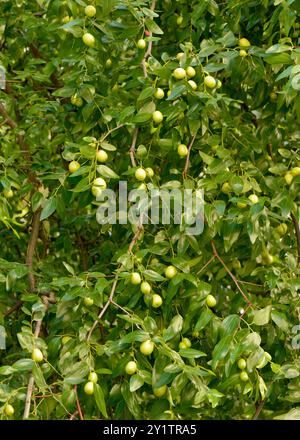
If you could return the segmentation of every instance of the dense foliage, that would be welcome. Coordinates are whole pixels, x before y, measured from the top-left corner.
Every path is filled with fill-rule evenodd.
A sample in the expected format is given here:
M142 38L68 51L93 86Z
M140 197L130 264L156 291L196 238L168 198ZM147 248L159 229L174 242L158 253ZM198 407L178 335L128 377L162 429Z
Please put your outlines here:
M0 63L7 79L0 95L0 323L6 331L6 347L0 350L0 412L2 418L64 419L74 418L149 419L203 419L300 418L299 318L300 260L299 206L300 162L299 135L300 107L300 4L295 0L202 0L154 1L96 0L90 9L84 0L2 0L0 22ZM149 187L204 189L205 225L202 235L187 235L185 225L100 225L96 219L98 189L93 180L101 177L108 188L117 189L119 180L127 180L130 189L139 187L145 176L140 169L150 168L145 184ZM150 284L141 286L139 276Z

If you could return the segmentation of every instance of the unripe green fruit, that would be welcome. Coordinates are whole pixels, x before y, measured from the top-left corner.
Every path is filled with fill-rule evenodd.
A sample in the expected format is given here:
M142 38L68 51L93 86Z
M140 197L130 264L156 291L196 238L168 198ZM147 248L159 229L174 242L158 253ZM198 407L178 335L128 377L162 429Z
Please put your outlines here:
M241 358L241 360L240 358L237 364L239 369L243 370L245 369L247 365L245 359Z
M171 265L169 266L165 269L165 274L166 278L171 279L176 276L177 272L177 271L176 267L175 267Z
M72 339L70 336L64 336L62 339L62 345L66 345L68 341Z
M291 173L293 177L298 176L300 175L300 167L295 167L291 169Z
M141 284L141 288L140 289L142 293L146 295L149 294L150 294L151 290L152 290L151 286L147 281L143 281Z
M197 90L197 86L198 87L196 83L194 82L196 81L190 80L189 79L188 83L192 89L192 90L196 91L194 90Z
M243 48L247 48L251 46L251 44L248 39L244 38L241 38L239 41L239 46Z
M71 98L71 102L74 106L81 107L83 104L83 100L75 94Z
M105 66L108 68L112 65L112 61L110 58L106 60Z
M249 54L243 49L242 48L239 52L239 54L241 57L245 57Z
M131 274L131 283L135 285L139 285L141 282L141 277L139 273L135 272Z
M162 305L163 301L161 296L157 294L153 294L152 299L152 307L154 308L158 308Z
M154 111L152 115L152 118L155 123L158 124L162 122L164 117L163 118L163 114L159 111Z
M276 100L277 102L277 94L275 92L271 92L269 96L270 96L271 101L275 102Z
M145 49L146 47L146 41L143 39L139 39L137 43L138 48L141 49Z
M101 196L102 192L102 191L99 187L95 186L92 186L91 191L94 196L95 197L97 198Z
M96 372L93 371L89 373L88 380L89 381L93 383L97 383L98 379L98 376Z
M176 21L177 25L181 26L179 25L181 25L183 21L183 17L182 16L178 16Z
M182 338L181 342L179 344L179 348L181 349L185 349L190 348L192 344L191 343L190 339L186 338Z
M225 194L229 194L231 189L231 187L229 183L227 182L223 183L223 184L221 188L221 191Z
M5 414L8 416L12 416L14 413L14 407L12 405L8 404L5 407Z
M146 173L146 174L148 178L152 178L154 175L154 170L150 167L148 167L145 169Z
M241 381L246 382L249 380L249 377L246 371L242 371L239 376Z
M168 386L164 385L158 388L153 388L153 392L156 397L161 397L166 394L167 388L167 387Z
M95 43L95 39L93 35L89 33L85 33L82 38L83 41L85 45L87 45L89 47L94 47Z
M88 307L92 306L94 304L94 300L93 299L89 297L85 297L84 300L84 305Z
M3 192L4 197L8 199L13 197L14 194L12 190L10 189L5 189Z
M103 150L101 149L96 152L96 157L97 161L101 163L105 163L108 159L108 154Z
M138 168L135 172L135 178L140 181L144 181L145 180L147 175L146 176L146 171L142 168Z
M136 151L136 154L137 158L142 158L146 156L147 154L147 148L143 145L139 145Z
M69 168L70 173L73 173L77 171L80 167L80 163L76 161L71 161L69 164L68 168Z
M177 146L179 147L178 148L177 150L180 157L186 157L188 154L188 149L186 145L182 144L181 144Z
M259 201L259 199L257 195L255 194L250 194L248 198L252 204L257 204Z
M43 354L39 348L34 348L31 355L32 360L38 363L42 362L43 360Z
M177 68L173 71L173 75L175 79L180 80L184 79L186 76L186 71L182 68Z
M191 66L188 66L186 70L186 73L189 78L193 78L196 74L196 73L195 69Z
M93 186L98 188L102 190L105 189L106 189L107 185L105 180L103 178L99 177L99 178L94 179L93 184Z
M185 54L182 52L178 53L177 52L176 59L179 61L183 58Z
M216 86L217 90L218 89L222 87L222 83L218 78Z
M164 98L165 93L164 93L163 89L159 88L157 88L154 94L154 96L156 99L160 99L159 100Z
M206 302L207 306L211 308L215 307L217 303L216 298L212 295L208 295L206 298Z
M94 394L94 383L91 381L90 381L85 384L84 389L85 394L90 395Z
M130 375L131 375L135 374L137 370L137 366L136 362L132 361L130 361L126 364L125 368L125 372Z
M151 340L147 340L141 343L140 348L141 353L147 356L152 354L151 353L154 351L154 344Z
M241 209L243 209L247 207L247 203L245 202L238 201L237 203L237 207Z
M279 235L283 236L287 233L288 227L285 223L280 224L279 227L278 225L276 229L279 234Z
M216 79L209 75L204 78L204 83L206 87L211 88L215 88L217 84Z
M284 178L287 184L290 185L291 185L294 176L289 172L285 174Z
M86 5L85 11L85 15L91 18L95 16L96 14L96 8L94 6L90 5L88 5L87 7Z

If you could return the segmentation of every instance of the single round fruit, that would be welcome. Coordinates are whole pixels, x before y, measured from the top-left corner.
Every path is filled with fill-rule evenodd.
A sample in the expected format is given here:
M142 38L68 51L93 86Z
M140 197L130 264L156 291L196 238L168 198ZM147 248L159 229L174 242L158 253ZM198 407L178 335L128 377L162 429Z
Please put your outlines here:
M86 383L84 387L84 392L88 395L92 395L94 392L94 383L91 381L90 381Z
M147 154L147 148L143 145L139 145L136 151L136 154L137 158L142 158L146 156Z
M214 77L213 77L209 75L204 78L204 83L206 87L211 88L215 88L217 84L217 83Z
M152 354L151 353L153 352L154 348L154 344L151 340L147 340L141 343L140 348L141 353L147 356Z
M218 78L216 86L217 90L218 89L222 87L222 83Z
M80 163L76 161L71 161L69 164L69 168L68 166L70 173L73 173L77 171L80 167Z
M257 195L255 194L250 194L248 198L252 204L257 204L259 201L259 199Z
M96 8L92 5L88 5L87 7L86 5L85 11L85 15L91 18L95 16L96 14Z
M176 21L177 25L181 26L179 25L181 25L183 21L183 17L182 16L178 16Z
M66 24L70 22L70 18L68 14L67 16L63 17L62 22L64 24Z
M277 101L277 94L275 92L271 92L269 96L270 96L271 101L273 102Z
M177 272L177 271L176 267L175 267L171 265L169 266L165 269L165 274L166 278L171 279L176 276Z
M92 306L94 304L94 300L93 299L89 297L85 297L84 300L84 305L88 307Z
M241 381L246 382L249 380L249 377L246 371L242 371L239 376Z
M130 361L126 364L125 368L125 372L130 375L132 375L136 373L137 369L137 365L135 361Z
M5 407L5 414L8 416L12 416L14 413L14 407L12 405L8 404Z
M283 236L287 233L288 227L285 223L281 223L276 229L279 234L279 235Z
M66 345L68 341L72 339L70 336L64 336L62 339L62 345Z
M87 45L89 47L94 47L95 43L95 39L93 35L89 33L85 33L82 38L83 41L85 45Z
M195 81L191 80L189 80L188 83L192 89L192 90L196 91L194 90L197 90L197 86L198 87Z
M81 107L83 105L83 101L82 98L78 97L76 94L71 97L71 102L73 105L77 107Z
M179 344L179 348L181 349L185 349L190 348L192 344L191 343L190 339L186 338L182 338L181 342Z
M135 174L135 178L140 181L144 181L145 180L147 175L145 170L142 168L138 168L137 170L136 168Z
M186 71L182 68L177 68L173 71L173 75L175 79L180 80L184 79L186 76Z
M182 52L178 53L177 52L176 58L178 61L182 60L182 58L186 55Z
M96 152L96 157L97 161L101 163L105 163L108 159L108 154L103 150L101 149Z
M242 358L240 359L239 360L237 364L239 369L244 370L246 367L247 366L246 361L246 360Z
M164 98L165 93L164 93L163 89L159 88L157 88L154 94L154 96L156 99L160 99L159 100Z
M291 169L291 173L293 177L298 176L300 175L300 167L295 167Z
M149 294L150 294L151 290L152 290L151 286L147 281L143 281L141 284L141 288L140 289L142 293L146 295Z
M153 392L156 397L161 397L166 394L167 388L167 386L165 385L162 386L157 388L154 387L153 390Z
M131 283L135 285L139 285L141 282L141 277L139 273L135 272L134 271L131 275L131 280L130 278Z
M145 49L146 47L146 41L143 39L139 39L137 43L138 48L141 49Z
M191 66L188 66L186 70L186 73L189 78L193 78L196 74L196 73L195 69Z
M241 264L239 260L238 259L234 259L236 260L233 260L232 265L233 268L237 270L241 268Z
M180 157L186 157L188 154L188 150L187 146L183 144L179 144L177 150Z
M105 66L108 68L112 65L112 61L110 58L106 60Z
M243 49L242 48L239 52L239 55L242 57L246 57L248 55L247 51L246 51Z
M221 191L225 194L229 194L231 189L231 187L229 183L227 182L223 183L223 184L221 188Z
M99 187L95 186L92 186L91 191L94 196L95 197L97 198L101 196L102 192L102 191Z
M245 202L238 201L237 203L237 207L241 209L243 209L247 207L247 203Z
M106 189L107 185L105 180L103 178L99 177L99 178L94 179L93 184L93 186L98 188L102 190L105 189Z
M152 307L154 308L158 308L162 305L163 301L161 296L157 294L153 294L152 299Z
M148 178L152 178L154 175L154 170L150 167L148 167L145 169L146 173L146 174Z
M5 189L3 192L4 197L8 199L13 197L14 194L12 190L10 189Z
M32 360L38 363L42 362L43 360L43 354L39 348L34 348L31 355Z
M137 189L139 190L146 191L147 189L147 187L146 182L145 184L144 182L140 184Z
M89 381L93 383L97 383L98 379L98 376L96 372L93 371L89 373L88 380Z
M212 295L208 295L206 298L206 302L207 306L211 308L215 307L217 303L216 298Z
M158 124L162 122L164 117L163 118L163 114L159 111L154 111L152 115L152 118L155 123Z
M292 182L294 177L290 172L289 172L285 174L284 178L287 184L290 185L291 185Z
M248 48L252 45L251 44L248 39L244 38L240 38L242 39L239 39L239 46L243 48Z

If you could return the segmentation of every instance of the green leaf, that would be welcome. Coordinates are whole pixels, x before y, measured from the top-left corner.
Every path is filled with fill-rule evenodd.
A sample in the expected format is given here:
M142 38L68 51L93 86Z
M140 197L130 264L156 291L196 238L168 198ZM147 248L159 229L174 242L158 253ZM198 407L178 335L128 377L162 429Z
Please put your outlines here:
M272 306L270 305L260 310L256 311L253 312L254 317L253 320L253 324L259 325L260 326L265 325L269 322L271 314Z
M200 331L203 329L204 329L214 316L213 312L209 309L205 308L202 312L194 328L195 331Z
M105 418L108 418L108 416L106 408L105 398L101 387L99 383L95 383L97 384L94 384L94 393L95 399L97 406L101 413Z
M164 340L167 341L173 338L173 337L181 332L183 325L183 319L181 315L175 315L167 329L164 330L163 335Z
M56 197L50 197L46 202L41 212L40 219L42 221L46 219L52 215L56 210L57 206L57 201Z
M131 376L129 384L130 388L130 392L133 392L137 390L143 386L144 382L144 381L141 376L137 374L133 374L135 375Z
M115 173L112 169L105 165L101 165L97 166L97 172L102 176L107 178L111 178L115 179L119 178L118 174Z
M216 367L218 362L226 357L230 349L232 341L232 335L227 335L221 339L215 347L212 354L213 356L212 361L212 365L213 371Z

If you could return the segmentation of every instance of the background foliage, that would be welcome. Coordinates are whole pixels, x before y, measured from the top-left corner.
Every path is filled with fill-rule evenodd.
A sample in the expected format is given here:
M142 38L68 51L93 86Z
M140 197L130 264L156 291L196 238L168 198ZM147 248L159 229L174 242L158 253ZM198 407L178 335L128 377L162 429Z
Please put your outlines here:
M292 347L293 329L299 322L299 248L298 207L300 178L294 168L299 165L300 73L299 25L300 5L296 0L160 1L96 0L97 15L93 18L85 17L83 0L3 0L0 6L0 62L6 71L7 87L0 91L0 241L0 320L6 331L6 349L0 351L0 416L5 419L7 403L15 407L13 418L22 418L26 405L30 419L98 418L193 419L299 418L300 387L299 350ZM100 226L96 221L97 202L91 192L93 178L103 176L109 188L117 188L119 179L128 179L130 189L139 186L134 176L136 166L153 167L154 175L146 184L169 188L203 188L205 196L205 226L203 234L193 237L185 234L184 225L146 225L138 230L130 225ZM139 272L165 300L160 308L154 309L138 287L129 283L132 271ZM197 91L185 79L177 81L172 74L176 67L195 67ZM83 392L89 371L97 371L99 379L92 397ZM154 353L147 358L138 351L141 342L150 338L156 343ZM109 154L107 163L99 166L95 158L95 142ZM237 360L247 358L248 382L241 381ZM208 89L202 81L209 74L223 83L220 88ZM179 142L191 146L190 156L184 160L176 154ZM246 56L240 56L239 40L242 36L252 42ZM139 366L133 377L124 372L125 364L134 358ZM41 348L45 360L39 364L30 359L33 347ZM178 273L171 281L165 278L164 269L171 264L177 267ZM81 36L87 31L95 37L95 47L86 47ZM204 301L210 292L217 298L217 306L210 310ZM154 110L161 111L165 119L158 126L151 121ZM82 167L75 173L69 174L68 162L78 160ZM178 349L182 336L191 339L191 348ZM168 386L162 398L153 395L153 388ZM154 92L158 86L166 92L163 100L155 99ZM135 151L140 144L148 148L143 159ZM137 48L137 40L146 38L146 50ZM253 204L247 197L254 193L260 198ZM84 298L93 298L93 305L85 306ZM113 302L106 302L113 291Z

